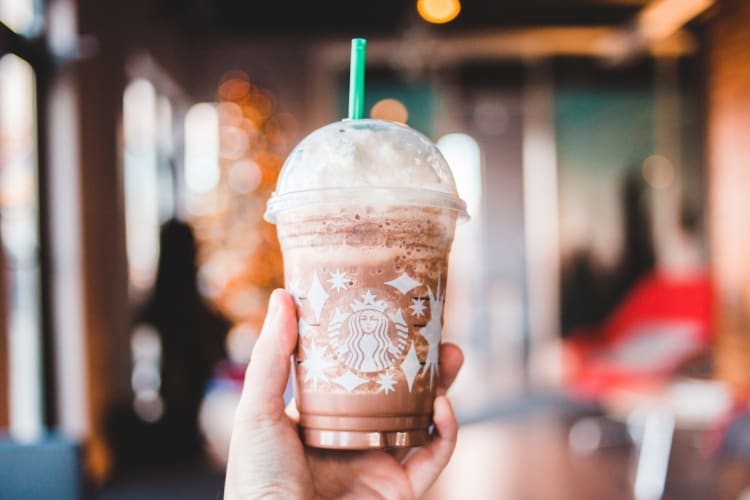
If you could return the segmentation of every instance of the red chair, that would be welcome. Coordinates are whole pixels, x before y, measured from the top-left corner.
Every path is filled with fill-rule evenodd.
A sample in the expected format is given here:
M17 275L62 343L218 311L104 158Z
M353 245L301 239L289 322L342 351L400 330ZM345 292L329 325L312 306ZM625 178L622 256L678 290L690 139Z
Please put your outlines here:
M637 500L651 500L661 498L665 486L673 435L676 427L703 429L723 413L732 400L727 390L719 383L679 379L678 372L688 361L708 352L712 338L712 287L708 271L679 275L670 275L657 272L642 279L630 292L594 335L575 336L563 344L568 389L576 399L598 403L609 419L626 423L638 450L633 494ZM576 450L576 438L587 433L601 435L601 422L589 417L575 422L570 432L571 447Z
M701 271L682 276L672 276L662 273L654 273L640 280L594 335L576 336L565 342L567 385L576 397L598 400L612 390L626 386L636 387L667 383L685 362L707 351L711 344L712 291L709 273Z

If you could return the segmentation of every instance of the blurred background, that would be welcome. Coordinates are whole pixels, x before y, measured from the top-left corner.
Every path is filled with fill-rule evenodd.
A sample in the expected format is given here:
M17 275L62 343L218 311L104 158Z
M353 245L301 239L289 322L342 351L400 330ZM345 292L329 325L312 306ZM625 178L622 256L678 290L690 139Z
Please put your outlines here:
M232 414L271 290L284 284L275 228L261 218L285 156L306 133L345 115L350 38L368 37L365 110L371 116L408 123L434 140L448 160L473 219L457 229L444 336L462 346L467 362L451 393L462 427L453 461L428 496L432 499L749 499L750 486L750 3L742 0L311 1L165 0L0 0L0 498L217 498L221 492Z

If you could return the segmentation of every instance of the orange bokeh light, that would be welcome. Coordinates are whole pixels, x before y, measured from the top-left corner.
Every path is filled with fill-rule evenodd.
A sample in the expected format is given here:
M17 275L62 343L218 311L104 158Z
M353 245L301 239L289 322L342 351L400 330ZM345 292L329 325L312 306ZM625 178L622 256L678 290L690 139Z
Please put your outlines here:
M406 124L408 119L408 111L404 104L398 100L389 98L387 99L382 99L373 106L370 112L371 119L372 118L388 120L404 124Z
M459 14L461 10L461 5L459 0L417 0L417 9L420 16L426 21L435 24L442 24L447 23L455 19Z

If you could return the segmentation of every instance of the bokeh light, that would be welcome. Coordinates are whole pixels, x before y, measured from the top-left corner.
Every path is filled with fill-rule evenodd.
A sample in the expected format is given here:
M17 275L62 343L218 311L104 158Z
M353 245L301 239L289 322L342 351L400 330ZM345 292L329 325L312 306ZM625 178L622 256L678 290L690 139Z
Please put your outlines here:
M459 14L461 10L461 5L459 0L418 0L417 5L417 9L420 16L426 21L435 24L445 24L455 19Z
M397 99L387 98L379 101L371 108L370 115L371 118L386 120L406 124L408 119L408 111L405 105Z
M225 126L229 126L242 127L244 118L241 107L239 105L233 102L221 102L217 104L217 111L218 109L220 123Z
M220 174L218 162L219 158L219 122L217 109L212 103L200 103L192 106L185 115L185 181L189 190L198 193L204 193L213 189L219 181Z
M143 79L135 79L127 85L123 95L124 168L126 243L130 283L135 291L145 291L153 284L156 275L159 251L159 223L160 201L158 159L158 101L155 88L150 81Z
M249 363L256 339L260 333L246 324L241 324L232 328L229 332L225 341L227 353L229 357L233 362L240 363Z
M250 92L250 85L248 75L244 72L240 70L232 70L224 74L219 85L218 93L221 99L229 101L236 101L245 97Z
M147 422L154 422L160 419L164 412L164 403L160 394L161 384L161 356L162 350L161 339L156 329L149 325L139 324L131 335L130 344L133 367L131 375L131 386L134 394L133 407L134 411L139 418Z
M660 155L652 155L645 159L642 166L642 174L647 183L654 189L667 189L673 184L675 176L674 166L668 158Z
M241 194L246 194L256 189L261 181L261 173L257 164L251 161L245 160L236 163L230 167L228 177L229 187L235 192Z
M256 333L262 324L268 297L272 290L283 285L281 259L274 227L263 220L266 201L275 187L276 178L290 146L289 135L299 127L295 117L277 112L277 98L274 93L250 81L247 74L239 69L224 72L217 89L218 103L194 105L186 117L186 175L190 220L196 234L198 267L198 287L203 296L238 328ZM210 144L211 154L206 154L206 135L216 138L216 143Z
M151 423L158 421L163 416L164 410L164 404L162 399L159 394L153 391L144 391L137 394L133 404L133 408L135 412L143 421Z
M248 135L243 129L233 126L222 126L220 132L220 152L221 158L232 160L238 159L244 156L248 149L249 143Z

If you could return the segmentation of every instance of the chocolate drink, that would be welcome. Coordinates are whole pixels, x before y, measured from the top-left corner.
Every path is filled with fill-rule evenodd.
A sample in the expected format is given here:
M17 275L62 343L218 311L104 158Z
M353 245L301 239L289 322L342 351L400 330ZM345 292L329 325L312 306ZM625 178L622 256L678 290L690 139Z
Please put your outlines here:
M426 442L437 378L438 358L448 258L454 230L456 213L438 208L352 206L333 210L321 217L299 217L291 213L278 217L278 232L283 251L287 287L293 295L298 306L300 339L296 356L296 395L305 440L310 444L327 447L374 447L415 446Z
M458 198L448 165L430 141L408 127L378 120L360 120L326 125L303 140L284 165L266 217L276 223L283 254L287 290L294 296L299 320L299 338L295 359L295 395L300 415L300 427L306 445L327 448L356 449L416 446L427 442L438 373L438 362L449 254L457 219L465 216L463 201Z

